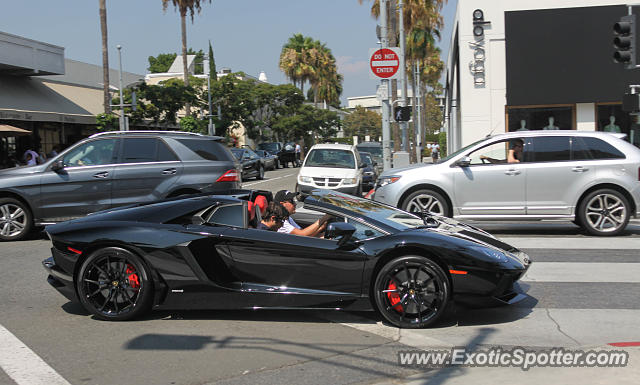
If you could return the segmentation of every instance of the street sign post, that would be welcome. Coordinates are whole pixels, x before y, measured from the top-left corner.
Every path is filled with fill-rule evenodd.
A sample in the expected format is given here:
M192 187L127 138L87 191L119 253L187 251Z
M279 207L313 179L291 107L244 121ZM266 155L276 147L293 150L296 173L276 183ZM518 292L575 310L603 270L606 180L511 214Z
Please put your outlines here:
M400 54L399 49L395 47L390 47L392 48L371 49L370 60L370 73L374 79L395 79L399 77Z

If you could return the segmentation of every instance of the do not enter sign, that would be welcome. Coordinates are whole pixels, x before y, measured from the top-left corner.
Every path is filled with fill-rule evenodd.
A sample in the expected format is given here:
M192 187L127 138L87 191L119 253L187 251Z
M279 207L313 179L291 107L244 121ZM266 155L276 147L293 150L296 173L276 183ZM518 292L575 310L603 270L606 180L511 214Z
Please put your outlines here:
M373 51L370 58L370 64L371 72L376 78L387 79L392 79L397 77L400 60L399 59L399 53L397 48L384 48L382 49L378 49Z

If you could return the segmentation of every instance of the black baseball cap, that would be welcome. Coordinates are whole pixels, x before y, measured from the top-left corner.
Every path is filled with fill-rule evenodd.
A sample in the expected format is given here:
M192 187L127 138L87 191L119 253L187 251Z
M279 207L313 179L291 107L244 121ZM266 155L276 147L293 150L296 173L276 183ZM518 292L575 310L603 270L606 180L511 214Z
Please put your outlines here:
M275 194L274 201L277 202L283 202L288 201L295 204L295 198L296 198L298 194L294 192L292 192L288 190L280 190Z

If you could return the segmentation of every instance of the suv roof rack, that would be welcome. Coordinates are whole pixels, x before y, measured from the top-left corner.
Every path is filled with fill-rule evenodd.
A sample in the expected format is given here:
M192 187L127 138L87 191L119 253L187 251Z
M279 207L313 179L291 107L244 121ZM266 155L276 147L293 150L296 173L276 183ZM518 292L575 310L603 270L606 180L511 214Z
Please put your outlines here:
M97 133L88 137L93 138L106 135L113 135L136 134L158 134L181 135L202 137L209 137L215 140L221 140L225 138L219 136L215 136L203 135L203 134L184 131L173 131L151 130L134 130L132 131L109 131Z

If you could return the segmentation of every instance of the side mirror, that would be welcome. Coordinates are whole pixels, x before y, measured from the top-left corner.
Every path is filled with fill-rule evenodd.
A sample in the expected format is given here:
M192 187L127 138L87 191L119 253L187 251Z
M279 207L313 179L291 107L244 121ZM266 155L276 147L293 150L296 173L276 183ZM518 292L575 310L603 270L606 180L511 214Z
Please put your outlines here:
M351 238L356 229L353 225L345 222L333 222L328 224L325 233L325 238L332 239L342 237L338 242L338 247L341 247L348 242Z
M56 161L52 163L51 168L52 171L57 172L63 170L65 165L64 164L63 160L59 159L61 160L56 160Z
M469 167L471 163L471 158L467 156L465 156L457 161L456 164L457 166L462 167Z

